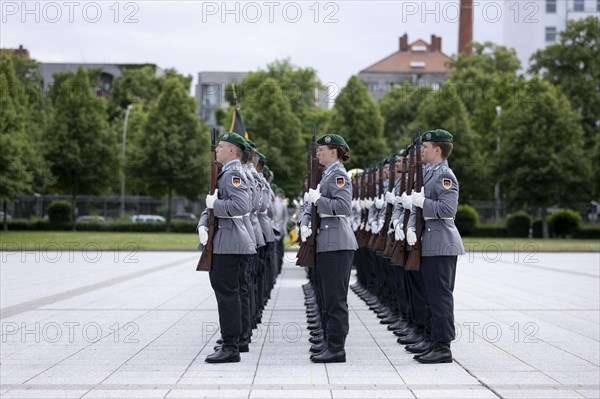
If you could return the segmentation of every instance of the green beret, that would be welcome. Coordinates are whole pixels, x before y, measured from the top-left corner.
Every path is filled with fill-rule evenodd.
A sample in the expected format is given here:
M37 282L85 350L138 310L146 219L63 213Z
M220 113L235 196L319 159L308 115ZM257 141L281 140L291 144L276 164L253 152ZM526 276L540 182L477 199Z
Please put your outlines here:
M391 159L391 157L385 157L383 161L384 165L387 164L389 164Z
M404 157L407 152L406 149L401 149L401 150L397 152L396 156L403 157Z
M437 129L435 130L431 130L426 132L420 137L423 142L429 141L434 142L448 142L453 143L453 136L448 131L441 129Z
M247 145L252 148L255 148L256 147L255 144L252 140L248 139L246 139Z
M247 144L245 139L240 135L236 133L232 132L225 132L220 135L218 139L219 141L223 141L231 143L239 147L243 150L247 149Z
M278 187L277 187L275 191L275 192L279 194L280 193L284 195L285 195L285 192L282 188Z
M406 148L405 150L405 154L408 155L412 149L413 148L413 144L409 144Z
M264 165L263 168L263 172L265 173L269 173L271 172L267 165Z
M256 153L260 161L266 162L267 160L266 156L260 152L258 151L256 151Z
M344 147L348 152L350 149L348 145L342 136L335 134L327 134L322 136L317 139L317 144L320 145L324 145L339 146Z

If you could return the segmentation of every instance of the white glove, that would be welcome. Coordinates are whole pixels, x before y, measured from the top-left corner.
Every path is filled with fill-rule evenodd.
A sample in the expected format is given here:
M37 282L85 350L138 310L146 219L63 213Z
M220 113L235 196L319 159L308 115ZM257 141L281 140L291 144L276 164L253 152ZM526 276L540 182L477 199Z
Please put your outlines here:
M394 204L396 200L396 195L392 192L387 191L385 195L385 199L388 204L394 205Z
M383 194L381 196L374 201L376 209L382 209L385 202L385 200Z
M369 209L373 204L373 200L371 199L365 199L364 202L364 209Z
M390 223L389 228L387 234L388 235L392 235L390 234L394 233L394 228L392 223Z
M214 194L208 194L205 201L206 205L207 208L212 209L214 208L214 203L217 198L218 200L218 189L215 189L215 190Z
M421 187L421 191L419 192L413 192L411 196L412 198L413 203L416 207L423 208L424 200L425 198L424 187Z
M371 223L371 230L373 233L374 234L378 234L380 230L379 224L378 221L374 221L372 222Z
M320 191L320 185L318 185L316 189L309 189L308 194L308 199L312 204L316 204L318 200L321 196Z
M302 225L300 230L301 236L301 241L304 242L308 239L307 238L311 236L312 234L312 229L305 225Z
M365 230L366 232L370 232L371 230L371 225L370 223L366 223L365 226Z
M406 237L407 239L407 243L412 246L417 242L417 238L414 227L412 227L407 229Z
M405 235L403 229L403 225L400 223L398 223L395 228L395 240L400 242L404 240L405 239Z
M353 222L352 224L352 228L355 233L358 229L360 225L358 222Z
M208 228L205 226L199 226L198 231L200 243L204 246L207 243L208 239Z
M308 203L309 201L308 193L307 191L304 195L303 200L304 203Z
M412 200L412 196L406 194L406 192L404 192L400 198L400 200L404 209L411 209L413 201Z

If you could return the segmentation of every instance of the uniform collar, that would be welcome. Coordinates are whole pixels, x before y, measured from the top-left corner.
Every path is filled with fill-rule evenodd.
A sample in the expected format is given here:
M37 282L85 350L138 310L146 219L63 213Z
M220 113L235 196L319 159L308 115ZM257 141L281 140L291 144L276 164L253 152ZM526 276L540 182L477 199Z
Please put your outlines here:
M227 162L227 163L223 165L222 170L223 172L232 169L239 170L241 167L241 163L238 159L234 159Z
M341 162L337 161L331 164L326 168L324 172L324 176L326 176L332 172L336 167L340 165L340 163Z

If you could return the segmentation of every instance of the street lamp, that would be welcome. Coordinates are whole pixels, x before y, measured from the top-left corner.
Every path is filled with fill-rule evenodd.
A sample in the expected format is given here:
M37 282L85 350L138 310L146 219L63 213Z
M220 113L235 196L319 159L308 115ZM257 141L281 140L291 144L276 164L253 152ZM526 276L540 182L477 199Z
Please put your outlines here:
M124 170L126 153L126 139L128 120L129 114L133 107L130 103L127 107L125 116L124 123L122 138L122 152L121 175L121 182L120 215L123 218L125 214L125 174Z

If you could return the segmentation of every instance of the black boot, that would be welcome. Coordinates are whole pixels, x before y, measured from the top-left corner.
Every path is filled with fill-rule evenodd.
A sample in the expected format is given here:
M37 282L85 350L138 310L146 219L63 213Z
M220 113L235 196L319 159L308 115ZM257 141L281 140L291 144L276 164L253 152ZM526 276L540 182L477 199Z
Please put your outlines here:
M436 342L433 346L431 350L427 353L420 356L416 357L416 360L421 363L429 364L442 363L452 363L452 353L450 349L450 342Z
M433 342L427 337L426 338L419 342L414 344L408 345L405 348L406 351L417 354L422 354L429 351L432 347L433 346Z
M398 337L404 337L412 334L415 332L414 328L408 326L403 329L393 331L393 334L397 336Z
M316 344L320 342L324 341L324 336L322 333L321 335L311 336L308 341L312 344Z
M328 345L326 341L327 340L324 340L320 342L312 345L311 346L309 350L312 353L320 353L327 349Z
M310 333L311 336L315 336L324 335L324 331L322 329L319 329L315 330L311 330Z
M415 333L402 337L398 338L397 342L400 344L405 345L415 344L419 342L424 339L424 335L420 333L416 332L413 332Z
M238 348L237 339L233 339L223 339L223 345L216 350L213 354L207 356L204 362L211 363L217 363L240 362L240 356Z
M315 355L310 360L315 363L341 363L346 362L346 354L344 348L345 340L345 336L327 336L327 349L319 354Z
M397 321L387 326L387 329L391 331L401 330L402 329L406 327L407 325L405 320L401 318L400 317Z

